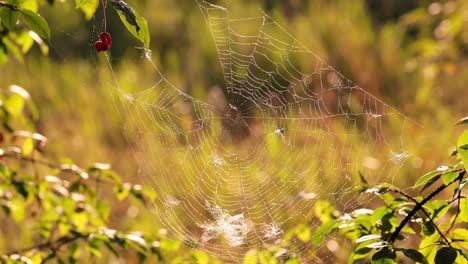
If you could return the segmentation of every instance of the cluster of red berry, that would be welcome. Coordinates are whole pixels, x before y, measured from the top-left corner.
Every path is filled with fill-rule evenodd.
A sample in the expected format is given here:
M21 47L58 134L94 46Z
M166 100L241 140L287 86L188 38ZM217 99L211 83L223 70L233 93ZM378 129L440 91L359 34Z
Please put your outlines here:
M110 49L112 45L112 41L110 33L107 32L107 26L106 7L105 0L101 0L103 11L104 27L104 31L100 33L99 34L98 36L100 40L95 41L95 47L97 52L105 51L103 52L105 52Z
M95 42L95 47L98 53L99 52L104 51L104 52L108 50L112 45L111 35L107 32L102 32L98 35L99 37L101 39Z

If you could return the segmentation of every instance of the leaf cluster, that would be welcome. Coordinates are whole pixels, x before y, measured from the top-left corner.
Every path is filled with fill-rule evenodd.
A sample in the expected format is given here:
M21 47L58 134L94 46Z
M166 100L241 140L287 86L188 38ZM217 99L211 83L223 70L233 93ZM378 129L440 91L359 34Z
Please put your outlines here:
M141 232L128 232L111 228L108 224L111 211L110 201L131 198L149 206L156 198L154 191L141 186L123 182L120 176L112 170L109 164L96 163L86 167L81 167L69 160L53 162L48 159L45 151L48 139L33 130L33 121L30 117L37 116L35 107L30 101L29 94L19 86L12 85L7 93L0 95L0 119L2 123L0 130L0 222L10 221L23 234L30 233L29 236L34 238L25 242L21 247L14 247L2 254L0 261L4 263L44 263L48 262L69 263L76 263L82 258L101 257L106 250L118 258L123 252L132 251L143 261L147 256L153 256L161 260L162 256L160 251L162 240L154 235Z
M7 62L10 54L16 59L22 63L24 59L24 54L28 53L34 44L37 44L44 55L48 55L49 47L47 43L51 38L51 30L46 20L38 12L39 8L45 4L52 5L56 2L52 0L45 2L41 0L0 0L0 65ZM122 22L130 33L144 44L145 49L149 49L150 39L148 24L146 20L126 2L120 0L118 1L111 1L112 5L118 14ZM75 0L77 9L81 10L87 20L91 19L99 6L99 0Z

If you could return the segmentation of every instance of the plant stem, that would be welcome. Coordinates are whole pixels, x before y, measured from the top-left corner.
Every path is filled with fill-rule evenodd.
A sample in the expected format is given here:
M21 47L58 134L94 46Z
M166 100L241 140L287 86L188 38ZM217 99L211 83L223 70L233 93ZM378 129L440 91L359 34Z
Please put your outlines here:
M13 4L2 1L0 1L0 6L3 6L9 8L13 10L17 10L17 11L19 10L18 6Z
M106 11L106 7L105 0L101 0L101 2L103 10L104 26L104 32L107 32L107 22Z
M451 242L446 238L442 232L434 222L430 215L429 215L425 209L421 206L421 210L424 214L434 226L437 231L447 244L451 244ZM389 191L397 193L407 198L413 202L417 205L420 203L415 199L409 195L402 191L397 189L389 189Z
M63 246L70 243L82 238L84 239L89 237L91 235L89 234L80 234L76 233L72 236L65 236L60 238L53 242L46 242L35 245L25 248L13 251L6 254L4 255L8 256L25 253L34 250L36 250L41 251L49 249L47 250L57 251Z
M417 212L418 211L422 209L424 204L425 204L433 198L438 194L447 188L455 182L458 181L463 178L467 170L464 169L460 170L459 175L455 180L446 185L441 185L428 196L419 203L417 203L415 207L413 209L404 219L392 234L389 239L388 242L393 243L396 239L400 233L402 229L406 226L411 219Z

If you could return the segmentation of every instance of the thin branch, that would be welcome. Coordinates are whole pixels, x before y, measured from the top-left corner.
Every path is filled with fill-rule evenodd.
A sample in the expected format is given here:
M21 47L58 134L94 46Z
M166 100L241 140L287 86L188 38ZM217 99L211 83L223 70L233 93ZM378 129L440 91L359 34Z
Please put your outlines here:
M456 221L461 211L460 206L460 202L462 198L461 197L461 190L459 190L457 196L456 201L457 199L457 211L455 216L450 226L446 232L446 234L448 234L455 224ZM463 179L459 179L458 181L460 185Z
M392 243L396 240L401 231L408 223L418 211L422 209L423 205L430 201L433 198L438 194L447 188L455 182L458 181L463 178L467 170L463 169L459 171L459 176L453 181L446 185L441 185L428 196L415 206L412 210L404 219L392 234L388 240L391 244Z
M103 11L104 27L104 32L107 32L107 22L106 11L106 7L105 0L101 0L102 7Z
M16 5L3 1L0 0L0 8L1 6L9 8L16 11L19 11L19 7Z
M63 172L70 172L70 171L76 174L79 174L79 172L73 171L66 169L59 165L57 165L48 161L34 158L20 155L21 154L15 153L7 153L2 157L17 159L22 161L29 162L34 165L38 164L47 167L51 169L55 169L59 170ZM96 183L111 184L115 184L115 182L99 177L96 178L92 177L92 180L98 182Z
M5 256L9 256L17 254L18 255L34 250L41 251L47 250L56 251L58 250L65 245L73 242L79 239L84 239L88 238L91 234L84 234L74 233L74 235L72 236L65 236L60 238L55 241L51 242L46 242L35 245L25 248L13 251L6 254L5 255Z
M426 210L421 206L421 210L433 225L439 234L444 240L447 244L451 244L451 243L445 236L442 232L434 222L433 220ZM417 205L420 203L415 199L401 190L395 189L390 188L389 191L397 193L407 198L413 202Z

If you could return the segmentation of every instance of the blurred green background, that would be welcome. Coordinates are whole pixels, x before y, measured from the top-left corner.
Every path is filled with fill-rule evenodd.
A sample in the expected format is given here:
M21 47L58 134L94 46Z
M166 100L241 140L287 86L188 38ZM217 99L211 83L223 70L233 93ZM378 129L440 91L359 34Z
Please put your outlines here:
M276 0L254 1L228 1L235 11L249 17L258 16L260 8L270 15L290 33L321 58L355 83L392 106L423 127L405 130L405 137L413 139L405 143L406 151L411 154L409 165L402 168L397 176L402 187L411 185L423 172L436 167L445 159L459 132L453 126L454 122L467 114L468 52L468 1L364 0ZM139 182L138 168L128 148L129 143L122 131L123 125L107 88L113 85L106 58L95 51L94 42L103 27L101 9L89 22L74 6L74 1L57 1L53 6L43 5L39 11L49 22L52 32L49 56L43 56L37 46L21 63L11 58L7 64L0 66L0 88L6 88L10 84L17 84L28 90L39 108L40 118L37 122L38 131L50 138L46 152L56 158L69 157L79 164L87 164L95 161L108 163L128 181ZM128 2L147 19L150 26L152 58L161 71L173 84L189 94L208 94L212 87L224 85L217 55L205 21L196 2L187 0L138 0ZM109 55L118 83L123 86L139 85L150 88L155 81L154 69L140 62L144 59L139 43L126 31L115 13L109 11L109 31L113 37L113 46ZM126 203L121 203L113 207L111 226L154 231L154 216ZM5 231L0 243L5 245L9 233Z

